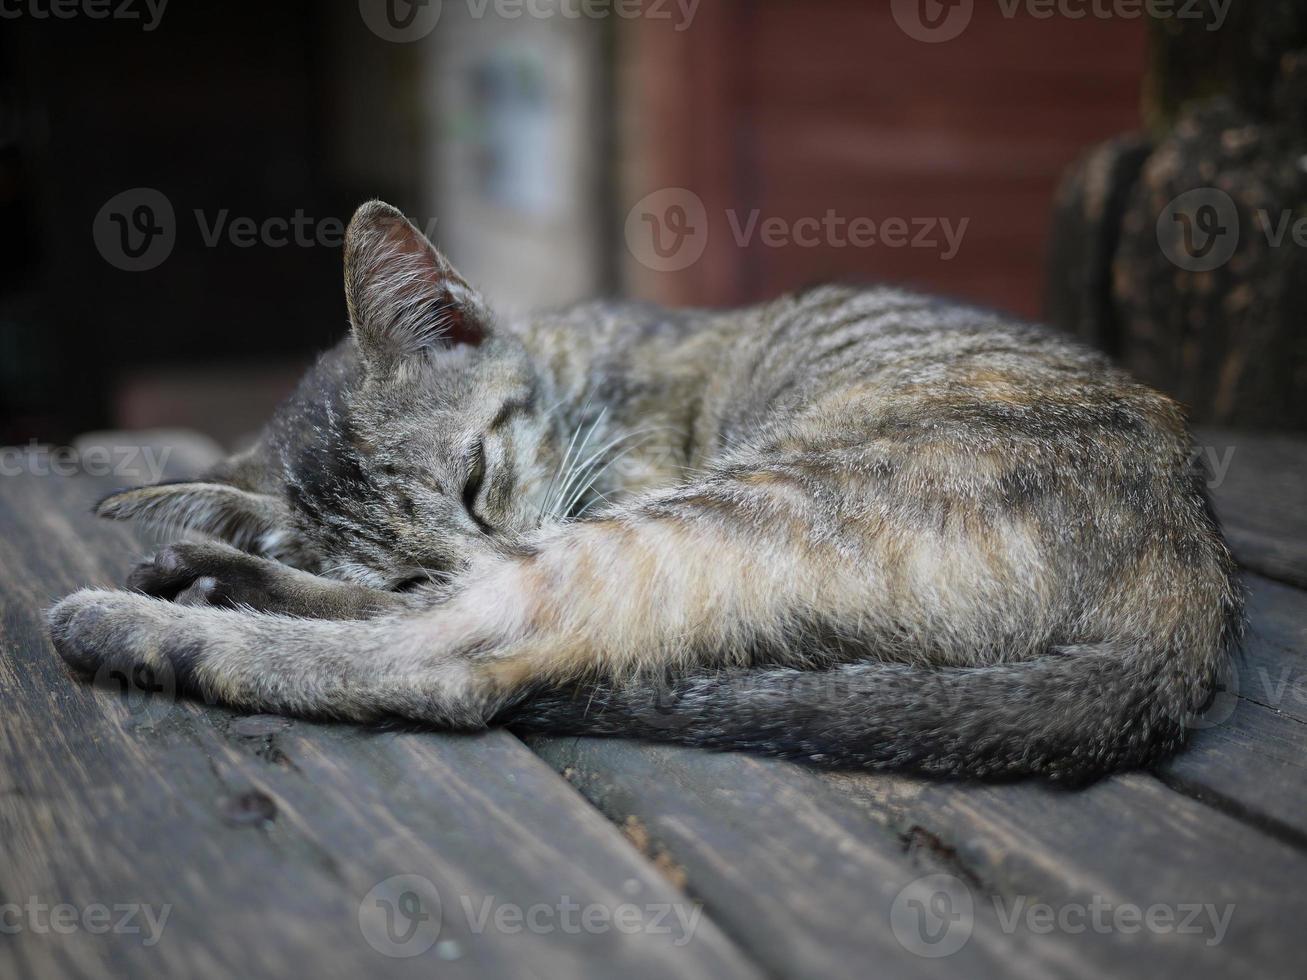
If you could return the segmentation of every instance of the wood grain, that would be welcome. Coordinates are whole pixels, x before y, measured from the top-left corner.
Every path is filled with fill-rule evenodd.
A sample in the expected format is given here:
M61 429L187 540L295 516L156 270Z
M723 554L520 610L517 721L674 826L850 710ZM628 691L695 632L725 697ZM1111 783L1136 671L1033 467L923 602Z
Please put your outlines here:
M1158 770L1169 783L1307 848L1307 593L1251 574L1245 578L1249 591L1250 629L1231 684L1213 701L1188 747Z
M890 975L1033 976L1173 975L1251 970L1294 961L1298 926L1307 904L1294 882L1307 871L1302 851L1165 786L1147 773L1114 778L1076 792L1034 783L978 785L867 775L823 775L773 760L611 740L537 738L531 743L615 822L636 823L666 863L684 870L688 888L731 936L781 976L863 976L870 961ZM894 905L901 888L930 875L947 875L963 884L972 898L969 941L941 962L917 955L895 927ZM1224 931L1185 932L1114 926L1112 916L1161 905L1180 917L1205 904L1231 916ZM1068 918L1072 928L1043 928L1041 904ZM1104 907L1106 928L1094 928L1094 904Z
M1233 552L1241 564L1259 573L1307 589L1307 439L1213 428L1200 428L1196 437L1211 459L1229 461L1223 477L1215 473L1211 481L1213 502Z
M1178 918L1170 929L1085 928L1082 933L1054 926L1049 935L1056 938L1057 973L1166 976L1293 975L1299 943L1296 931L1307 908L1307 895L1295 884L1307 870L1307 857L1301 851L1167 787L1145 772L1109 778L1086 789L1070 792L1031 782L1008 785L953 785L899 777L831 776L832 783L866 806L870 816L906 834L922 837L983 883L987 902L999 902L1008 910L1043 902L1055 910L1089 908L1096 902L1112 908L1170 908ZM1223 934L1208 921L1197 931L1180 932L1178 919L1194 906L1206 906L1230 917ZM1011 937L1017 943L1038 937L1037 924L1025 919Z
M6 477L0 484L0 699L0 897L6 933L0 945L0 975L11 976L521 976L757 976L755 966L704 916L682 930L695 907L546 765L505 731L468 737L252 717L165 696L126 698L71 678L45 638L41 612L56 596L86 584L119 582L139 544L126 529L91 519L88 505L102 489L83 480ZM442 909L437 942L409 959L382 955L369 942L385 925L370 890L399 874L417 874L432 882ZM50 931L49 913L24 911L32 902L85 908L142 903L169 912L159 942L147 947L141 934L97 934L79 926L67 934ZM536 931L510 911L538 906ZM613 915L632 916L633 932L619 931Z
M528 741L613 821L630 828L662 862L685 876L689 890L736 941L754 952L771 974L789 977L864 977L871 962L893 977L923 977L938 973L941 965L907 950L892 929L890 911L899 890L934 868L915 865L894 833L876 824L813 773L786 763L740 755L602 739L540 738ZM1010 944L1002 943L988 910L981 909L976 928L984 940L970 942L949 959L948 972L968 976L1004 976L1012 966Z

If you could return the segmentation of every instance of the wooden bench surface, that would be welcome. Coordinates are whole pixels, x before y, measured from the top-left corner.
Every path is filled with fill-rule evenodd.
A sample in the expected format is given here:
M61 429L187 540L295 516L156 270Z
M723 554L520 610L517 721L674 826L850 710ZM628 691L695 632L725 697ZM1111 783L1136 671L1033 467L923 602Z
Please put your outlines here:
M85 584L115 585L149 545L128 528L93 519L88 506L115 481L86 477L4 476L0 490L0 977L133 976L748 977L1221 975L1296 976L1307 895L1307 442L1213 430L1201 440L1229 464L1212 492L1249 586L1252 630L1228 689L1215 699L1185 752L1161 766L1070 791L1031 781L991 785L812 770L775 760L605 739L534 738L525 743L504 730L471 737L243 715L195 701L75 681L45 639L42 613L54 599Z

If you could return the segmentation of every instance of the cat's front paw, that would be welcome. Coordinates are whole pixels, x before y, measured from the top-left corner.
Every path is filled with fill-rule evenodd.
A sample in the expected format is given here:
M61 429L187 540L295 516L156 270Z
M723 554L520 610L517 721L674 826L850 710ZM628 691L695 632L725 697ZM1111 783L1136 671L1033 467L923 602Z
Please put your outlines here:
M259 609L269 590L268 575L263 568L264 560L224 544L209 542L182 542L165 547L152 558L138 565L128 577L128 588L154 597L171 600L186 605L204 605L231 608L243 606Z
M171 621L162 603L130 593L98 590L81 590L60 601L46 615L51 639L58 653L73 668L88 674L96 674L105 666L129 668L141 665L156 667L173 664L180 650L180 645L172 641Z

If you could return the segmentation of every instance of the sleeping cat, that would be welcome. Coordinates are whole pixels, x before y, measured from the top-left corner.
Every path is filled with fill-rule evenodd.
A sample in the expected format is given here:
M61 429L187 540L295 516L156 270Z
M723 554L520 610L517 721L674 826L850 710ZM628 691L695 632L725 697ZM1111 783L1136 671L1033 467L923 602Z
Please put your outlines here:
M600 302L518 321L501 319L397 210L375 201L359 208L346 234L345 284L352 334L314 367L251 450L221 463L200 480L125 490L100 503L99 513L201 532L214 539L173 544L133 573L134 592L78 591L48 615L55 647L76 668L166 666L187 689L236 707L368 722L397 716L461 730L505 722L524 730L622 735L757 751L829 765L988 776L1031 774L1077 780L1155 760L1182 744L1187 724L1209 696L1241 628L1242 598L1177 406L1089 352L1039 328L892 289L818 288L746 309L709 313Z

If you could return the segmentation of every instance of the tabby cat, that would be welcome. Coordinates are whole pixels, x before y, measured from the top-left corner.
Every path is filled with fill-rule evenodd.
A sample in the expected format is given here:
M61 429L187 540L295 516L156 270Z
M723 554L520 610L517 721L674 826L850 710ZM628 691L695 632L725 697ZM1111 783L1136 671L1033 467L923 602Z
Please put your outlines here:
M520 320L496 319L478 294L395 208L374 201L357 211L346 234L345 285L352 334L312 369L254 446L193 481L130 489L103 500L98 512L206 534L168 547L132 574L133 591L78 591L52 608L48 622L58 652L81 671L146 663L169 670L188 691L241 708L369 722L397 716L461 730L501 723L532 731L609 734L756 751L828 765L986 776L1030 774L1077 780L1153 761L1178 747L1239 637L1242 599L1179 408L1090 352L1038 327L894 289L826 286L737 311L678 311L602 302Z

